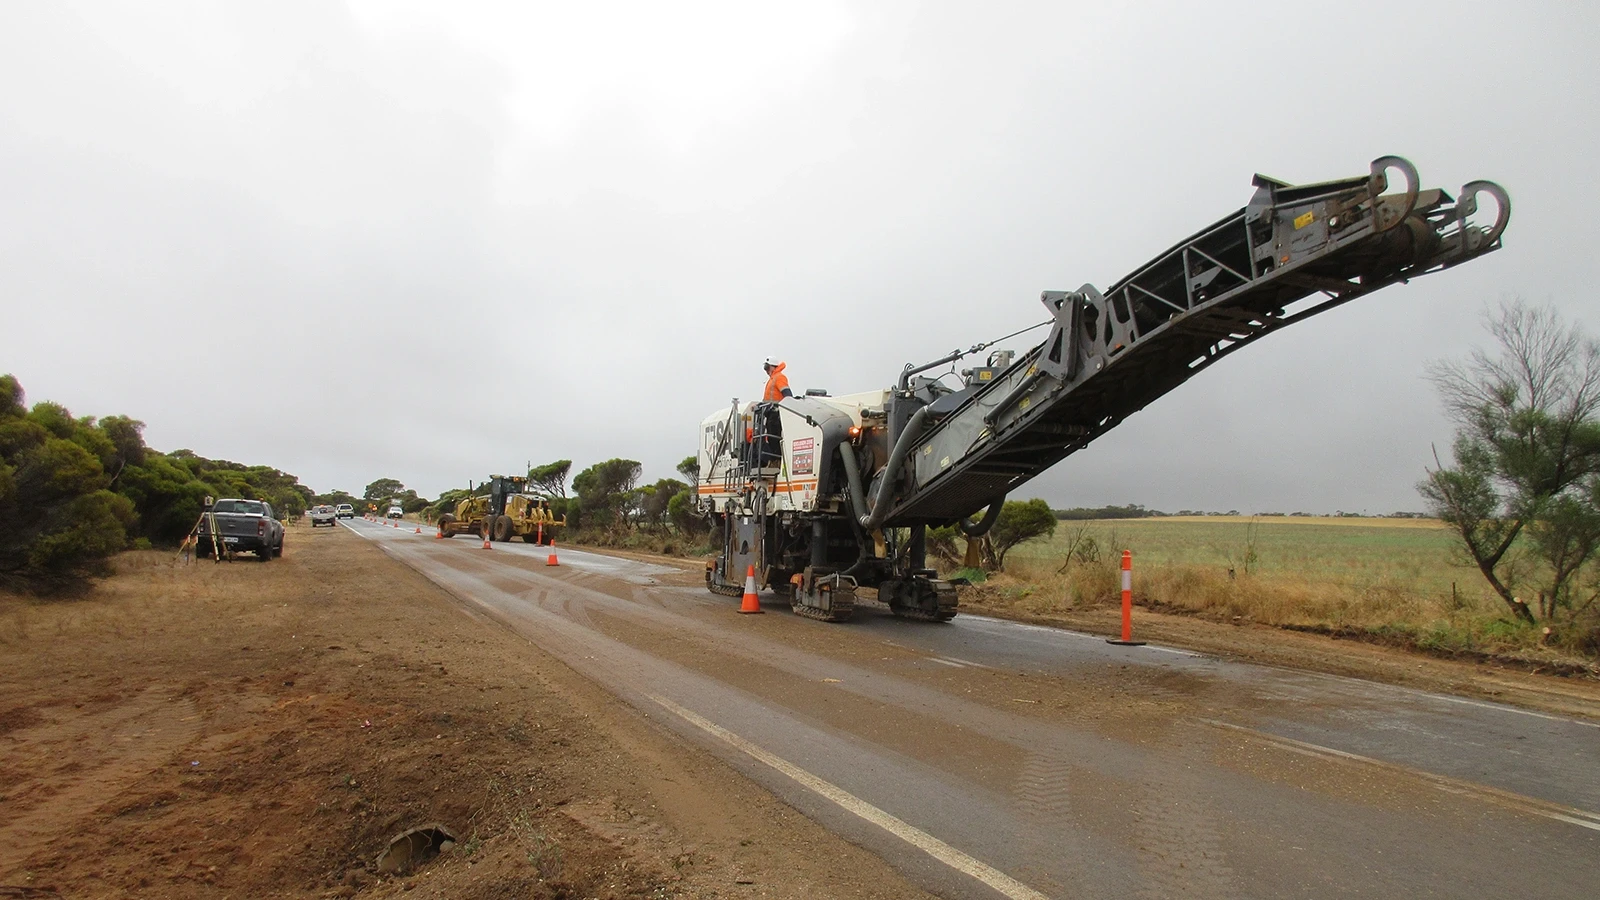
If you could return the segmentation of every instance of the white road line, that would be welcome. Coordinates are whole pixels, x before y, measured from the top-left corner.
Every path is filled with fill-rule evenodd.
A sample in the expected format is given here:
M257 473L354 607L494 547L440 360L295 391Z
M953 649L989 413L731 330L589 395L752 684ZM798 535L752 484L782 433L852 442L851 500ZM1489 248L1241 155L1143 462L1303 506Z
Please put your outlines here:
M1544 713L1495 702L1480 701L1342 675L1294 668L1286 666L1255 663L1263 667L1292 673L1297 675L1346 683L1364 688L1369 692L1373 689L1390 690L1424 698L1480 708L1492 711L1517 714L1546 720L1600 729L1600 723L1568 717Z
M1425 698L1501 712L1512 713L1552 721L1600 729L1600 722L1596 722L1544 713L1503 704L1479 701L1410 688L1359 678L1265 663L1237 663L1241 665L1286 671L1298 675L1344 682L1370 689L1393 690ZM964 619L994 626L988 630L993 634L1009 629L1099 640L1101 636L1072 631L1067 629L1021 623L973 614L965 614ZM1207 654L1164 647L1151 644L1146 649L1196 658L1206 658Z
M1474 796L1518 811L1548 818L1600 832L1600 814L1549 802L1503 790L1307 742L1300 741L1213 719L1197 719L1201 723L1221 729L1244 733L1289 752L1359 763L1419 778L1448 793Z
M1202 654L1174 648L1170 648L1152 644L1146 644L1146 649L1177 655L1189 657L1201 657Z
M967 614L962 617L969 621L978 621L992 626L989 631L996 634L1008 630L1013 630L1036 633L1051 636L1062 636L1103 642L1105 635L1090 634L1057 627L1036 625L971 614ZM1154 650L1171 654L1197 658L1203 658L1206 654L1149 644L1145 644L1144 649Z
M931 661L947 666L959 668L967 668L966 664L950 659L939 657L930 657Z
M955 657L943 657L942 659L965 666L983 669L992 669L993 667L980 663Z
M1600 728L1600 723L1590 722L1537 712L1499 704L1471 700L1428 692L1418 692L1426 697L1447 702L1497 711L1514 713L1552 721L1579 725L1595 728Z
M853 795L663 697L647 695L652 700L689 723L781 773L860 818L880 827L949 866L979 881L1005 896L1019 900L1049 900L1045 895Z
M980 622L990 626L990 632L1013 630L1038 633L1048 636L1065 636L1093 640L1104 640L1104 635L1094 635L1061 628L1028 624L974 614L966 614L960 617L970 622Z

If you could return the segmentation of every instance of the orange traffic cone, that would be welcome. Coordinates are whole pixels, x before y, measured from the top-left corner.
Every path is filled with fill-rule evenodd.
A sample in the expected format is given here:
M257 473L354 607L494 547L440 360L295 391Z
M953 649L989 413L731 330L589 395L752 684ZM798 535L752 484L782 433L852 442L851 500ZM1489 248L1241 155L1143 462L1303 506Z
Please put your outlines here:
M738 612L742 614L758 614L763 612L760 606L755 583L754 568L752 564L747 570L747 577L741 607Z
M414 533L418 535L422 534L422 532L420 526L417 526Z
M556 553L554 541L552 540L549 545L550 551L547 560L547 566L558 566L559 564Z
M490 538L486 531L483 541L482 549L487 550L491 549Z
M436 539L443 539L444 535L441 528L441 530L437 531L435 535Z

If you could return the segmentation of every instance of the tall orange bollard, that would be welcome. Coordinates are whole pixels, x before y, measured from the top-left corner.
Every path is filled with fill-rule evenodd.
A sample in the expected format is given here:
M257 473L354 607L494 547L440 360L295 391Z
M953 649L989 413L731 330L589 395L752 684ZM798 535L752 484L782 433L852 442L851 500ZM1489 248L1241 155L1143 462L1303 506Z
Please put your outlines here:
M1124 550L1122 554L1121 565L1122 611L1122 627L1120 639L1106 639L1109 644L1128 646L1141 646L1147 642L1132 640L1131 621L1132 602L1131 597L1131 574L1132 564L1131 551Z
M549 545L550 549L546 565L549 566L558 566L559 564L556 553L554 540L552 539Z
M738 612L742 614L763 613L760 605L755 583L754 568L751 564L747 570L747 576L741 606Z

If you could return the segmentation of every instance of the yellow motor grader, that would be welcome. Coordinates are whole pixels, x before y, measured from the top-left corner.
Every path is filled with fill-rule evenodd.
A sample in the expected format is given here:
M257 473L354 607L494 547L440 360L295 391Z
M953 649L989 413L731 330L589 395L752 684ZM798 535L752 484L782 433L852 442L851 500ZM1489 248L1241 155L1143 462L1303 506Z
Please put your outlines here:
M466 533L497 542L503 542L519 536L526 543L548 545L553 542L556 531L566 525L565 516L558 517L553 514L548 499L525 492L526 478L495 475L488 482L489 493L466 498L458 503L454 512L443 514L438 521L439 532L446 538Z

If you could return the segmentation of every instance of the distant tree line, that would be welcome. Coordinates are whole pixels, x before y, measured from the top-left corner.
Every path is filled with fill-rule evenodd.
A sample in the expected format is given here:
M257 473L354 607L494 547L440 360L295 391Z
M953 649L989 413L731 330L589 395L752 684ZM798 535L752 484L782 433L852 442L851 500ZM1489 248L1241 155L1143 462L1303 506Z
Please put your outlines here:
M75 417L62 405L47 401L27 406L22 385L13 375L0 375L0 589L50 595L81 588L91 576L105 573L109 556L133 546L174 545L187 535L200 516L206 496L266 500L285 515L300 515L314 495L295 476L270 467L207 459L185 449L164 453L148 447L143 441L143 423L125 416Z

